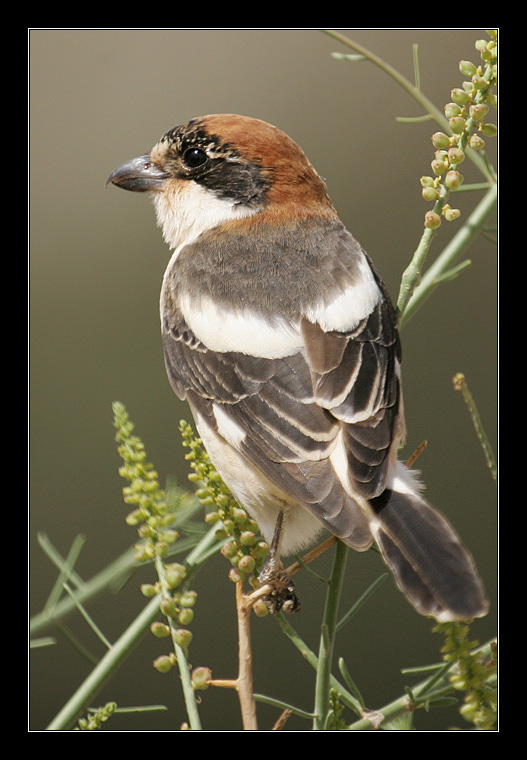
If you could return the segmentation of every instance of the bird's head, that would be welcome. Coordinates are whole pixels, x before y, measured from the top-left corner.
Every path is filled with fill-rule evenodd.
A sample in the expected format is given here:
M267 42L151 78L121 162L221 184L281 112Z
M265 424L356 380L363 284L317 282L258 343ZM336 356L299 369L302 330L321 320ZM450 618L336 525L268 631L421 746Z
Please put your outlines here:
M106 183L137 192L152 192L159 224L170 247L176 249L193 241L203 232L229 222L256 220L264 216L268 223L283 224L289 220L310 216L333 217L335 212L323 181L316 172L299 146L281 130L258 119L229 114L219 114L196 118L167 132L147 154L126 162L111 174Z

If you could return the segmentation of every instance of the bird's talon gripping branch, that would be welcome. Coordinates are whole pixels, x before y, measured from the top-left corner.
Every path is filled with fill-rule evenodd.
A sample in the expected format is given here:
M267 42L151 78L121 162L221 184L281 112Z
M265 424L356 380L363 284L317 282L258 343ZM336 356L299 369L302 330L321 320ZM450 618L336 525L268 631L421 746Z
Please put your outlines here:
M287 519L283 510L279 510L274 529L273 537L265 564L258 578L260 587L268 586L271 591L262 597L270 613L275 614L281 611L287 613L299 611L301 607L300 603L294 591L294 584L289 574L284 571L283 566L280 560L281 546L285 520Z
M285 613L295 612L301 610L301 605L294 591L294 584L290 576L284 570L269 572L264 568L258 579L261 587L268 586L270 591L262 598L271 614L276 614L281 611Z

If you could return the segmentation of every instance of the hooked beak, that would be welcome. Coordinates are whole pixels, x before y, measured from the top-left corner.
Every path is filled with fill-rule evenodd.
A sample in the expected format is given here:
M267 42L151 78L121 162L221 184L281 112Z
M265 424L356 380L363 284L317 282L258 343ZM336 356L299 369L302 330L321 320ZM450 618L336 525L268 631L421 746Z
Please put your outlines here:
M124 189L137 192L146 192L161 189L165 180L170 176L156 164L152 162L148 154L132 159L126 162L113 171L107 180L106 185L113 184Z

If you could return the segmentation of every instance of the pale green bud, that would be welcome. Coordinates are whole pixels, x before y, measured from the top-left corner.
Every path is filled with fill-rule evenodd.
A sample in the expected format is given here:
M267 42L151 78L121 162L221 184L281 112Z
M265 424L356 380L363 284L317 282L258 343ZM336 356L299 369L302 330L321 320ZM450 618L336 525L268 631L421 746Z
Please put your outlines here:
M477 74L475 74L472 78L471 80L473 85L476 90L482 90L486 88L488 86L489 82L483 77Z
M154 666L159 672L164 673L169 672L172 667L172 662L170 656L164 655L157 658L154 662Z
M185 649L189 646L193 638L193 634L189 631L185 629L178 629L174 635L175 642L180 646Z
M158 621L153 623L150 627L152 634L158 638L164 638L170 636L170 628L165 624Z
M455 118L461 114L462 110L458 104L454 103L447 103L444 108L444 112L447 119Z
M206 514L204 519L206 523L212 525L218 522L221 518L219 513L217 512L210 512Z
M459 209L445 208L443 211L443 215L447 222L448 221L454 221L460 217L461 213Z
M461 73L465 76L471 77L477 72L477 68L475 64L471 62L466 60L462 60L459 64L459 69Z
M159 590L155 585L149 584L142 584L140 588L142 593L145 597L150 598L154 597L158 592Z
M144 520L145 516L143 510L137 509L129 514L126 518L126 523L130 526L134 526L138 524Z
M434 146L439 149L447 149L450 145L450 138L445 134L441 132L437 132L433 134L431 139Z
M463 106L469 104L472 98L471 98L470 94L466 92L460 88L456 88L451 91L451 96L453 103L459 106Z
M485 141L479 135L475 134L469 138L469 146L475 150L480 150L484 149L485 145Z
M162 613L166 616L171 618L175 618L177 614L177 607L174 600L169 597L163 597L160 603L160 609Z
M462 149L458 147L452 147L448 152L448 157L451 164L458 164L462 163L465 158L465 155Z
M247 518L247 514L246 511L241 508L237 507L232 510L233 517L236 522L240 523L244 522Z
M156 530L147 524L142 524L138 531L140 537L146 539L150 538L154 538L156 534Z
M451 190L458 190L461 186L463 182L463 177L458 171L452 170L446 173L445 180L445 185Z
M177 618L180 625L189 625L192 621L194 617L194 611L189 608L184 608L179 611L179 613Z
M249 574L253 572L255 567L255 560L252 556L248 555L243 555L240 559L237 566L240 571L246 574Z
M435 187L435 180L433 177L427 176L422 176L420 180L422 187Z
M425 215L425 227L429 229L434 229L438 228L441 224L441 217L436 213L432 211L428 211Z
M439 198L439 191L434 187L426 187L422 189L422 196L425 201L434 202Z
M222 546L221 551L222 555L227 558L231 558L235 556L238 550L239 549L234 541L230 541Z
M212 672L208 667L201 666L194 669L192 673L192 685L195 690L206 690L208 687L212 678Z
M488 104L484 103L474 105L470 106L469 112L472 119L477 122L482 121L488 113L489 109Z
M454 134L460 134L464 131L465 127L465 119L461 116L457 116L449 119L449 126Z
M178 587L185 578L186 576L186 570L184 566L177 563L173 563L166 566L165 569L165 579L167 584L170 589L174 589Z
M193 607L197 600L197 592L193 590L188 590L181 594L180 601L181 606L186 608Z
M484 135L488 137L495 137L497 134L497 127L495 124L489 123L485 123L481 128L481 130Z

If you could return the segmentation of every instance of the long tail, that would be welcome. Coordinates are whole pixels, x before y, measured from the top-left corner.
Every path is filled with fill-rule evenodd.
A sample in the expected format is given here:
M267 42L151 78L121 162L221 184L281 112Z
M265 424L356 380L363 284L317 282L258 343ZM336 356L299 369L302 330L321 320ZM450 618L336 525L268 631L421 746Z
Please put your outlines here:
M370 501L370 528L383 557L393 574L398 587L421 614L431 616L440 621L467 620L486 615L489 606L483 585L472 558L446 519L430 506L417 492L410 488L407 481L396 477L392 489L388 489L380 496Z

